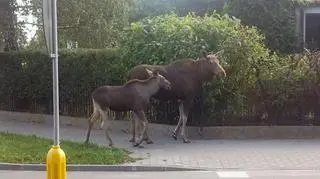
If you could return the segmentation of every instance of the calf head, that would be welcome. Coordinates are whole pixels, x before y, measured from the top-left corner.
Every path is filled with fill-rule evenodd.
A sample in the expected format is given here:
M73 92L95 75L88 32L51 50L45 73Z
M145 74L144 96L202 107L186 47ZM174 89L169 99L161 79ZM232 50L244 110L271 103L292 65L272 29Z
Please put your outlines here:
M171 83L163 76L158 73L159 72L152 71L146 68L146 70L148 74L150 77L154 77L156 78L158 83L159 83L160 88L165 88L163 89L170 90L171 88Z

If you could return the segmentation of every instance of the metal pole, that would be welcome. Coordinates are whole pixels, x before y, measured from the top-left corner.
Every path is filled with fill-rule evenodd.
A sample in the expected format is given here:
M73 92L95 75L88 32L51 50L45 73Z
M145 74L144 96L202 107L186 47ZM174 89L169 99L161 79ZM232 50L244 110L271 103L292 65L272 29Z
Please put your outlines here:
M53 88L53 106L54 134L54 144L47 154L47 179L66 179L66 159L64 151L60 148L59 133L59 91L58 68L58 45L57 22L57 0L46 0L52 2L52 12L51 16L52 22L52 50L50 56L52 60L52 64Z
M58 71L58 50L57 21L57 2L56 0L52 0L52 30L53 50L53 54L51 54L53 72L52 70L53 80L53 109L54 129L54 145L58 145L60 144L59 139L59 81L58 76L59 78Z

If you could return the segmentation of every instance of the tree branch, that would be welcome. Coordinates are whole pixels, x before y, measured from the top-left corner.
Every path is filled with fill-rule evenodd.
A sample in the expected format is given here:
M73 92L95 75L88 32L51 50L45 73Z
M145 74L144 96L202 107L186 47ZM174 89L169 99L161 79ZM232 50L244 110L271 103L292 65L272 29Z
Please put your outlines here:
M15 24L24 24L36 26L42 26L42 24L35 23L25 22L19 22Z
M76 25L58 25L58 29L69 29L74 28L78 28L81 26L78 24L74 24ZM44 25L42 24L35 23L25 22L19 22L15 24L26 24L36 26L42 27Z
M39 9L43 9L42 8L41 6L31 5L25 5L23 6L15 6L16 9L25 8L34 8L34 7Z

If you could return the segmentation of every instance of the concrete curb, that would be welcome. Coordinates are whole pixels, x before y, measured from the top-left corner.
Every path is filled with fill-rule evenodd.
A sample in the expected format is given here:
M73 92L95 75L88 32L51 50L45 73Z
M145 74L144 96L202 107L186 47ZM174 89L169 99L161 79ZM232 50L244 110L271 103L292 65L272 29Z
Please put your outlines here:
M193 126L188 126L188 135L191 140L204 140L227 139L235 140L252 139L320 139L320 126L269 126L209 126L202 128L197 127ZM0 121L9 122L20 123L27 123L32 124L52 127L52 115L21 112L4 111L0 110ZM81 129L86 129L88 124L87 123L87 118L65 116L60 114L60 126L69 127L73 127ZM176 125L167 125L163 124L149 123L149 132L151 136L156 136L167 137L171 138L170 134L174 129ZM112 131L123 132L123 129L130 129L131 121L118 120L120 121L110 120L112 124ZM100 129L94 125L93 129Z
M194 168L175 166L146 166L118 165L75 165L69 164L71 165L67 165L67 171L95 171L122 172L155 172L176 171L205 171L205 169L198 168ZM0 163L0 170L5 170L36 171L46 171L46 165L44 164L20 164L4 163Z

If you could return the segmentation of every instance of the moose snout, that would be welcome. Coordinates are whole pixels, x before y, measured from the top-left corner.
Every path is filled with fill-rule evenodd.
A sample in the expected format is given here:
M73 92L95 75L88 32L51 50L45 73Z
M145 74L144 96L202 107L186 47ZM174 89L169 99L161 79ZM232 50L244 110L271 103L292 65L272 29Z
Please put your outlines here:
M222 78L226 77L226 73L224 69L221 69L213 74L218 77L224 77Z

